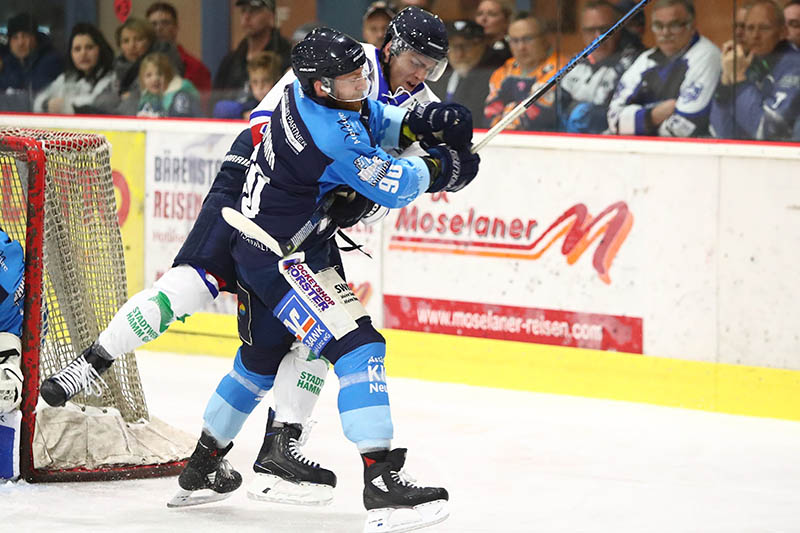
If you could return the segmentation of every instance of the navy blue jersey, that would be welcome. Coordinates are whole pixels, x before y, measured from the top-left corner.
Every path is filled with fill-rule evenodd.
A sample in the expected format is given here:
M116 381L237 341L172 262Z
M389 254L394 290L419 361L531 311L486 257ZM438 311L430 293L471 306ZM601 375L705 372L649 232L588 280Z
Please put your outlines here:
M11 240L9 236L0 228L0 332L7 332L21 337L23 318L23 298L24 284L23 280L24 266L23 250L21 245L16 241Z
M420 157L395 158L385 151L398 145L402 120L407 110L367 99L361 113L321 105L302 92L298 81L287 87L271 121L265 129L262 141L254 151L239 205L241 212L279 241L288 240L309 220L315 209L333 189L345 185L378 204L391 208L405 206L427 189L430 179L428 168ZM327 227L326 231L309 236L303 250L328 238L335 228Z

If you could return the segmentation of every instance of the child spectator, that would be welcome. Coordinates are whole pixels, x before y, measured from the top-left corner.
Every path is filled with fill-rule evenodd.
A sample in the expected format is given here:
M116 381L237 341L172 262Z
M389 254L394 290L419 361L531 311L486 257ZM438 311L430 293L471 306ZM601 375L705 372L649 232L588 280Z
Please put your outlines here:
M140 63L143 57L153 52L161 52L167 55L171 62L174 71L179 72L182 62L174 46L170 43L156 41L156 32L150 23L144 20L130 17L116 31L116 43L121 52L119 56L114 60L114 69L118 85L118 92L121 98L121 103L116 112L123 115L135 115L140 95L139 79Z
M273 52L260 52L252 59L247 62L248 82L236 100L221 100L215 106L213 116L217 118L240 119L248 119L250 113L267 94L282 75L281 64L282 60L280 56Z
M142 59L139 74L139 83L141 90L137 116L158 117L195 117L200 115L199 93L190 81L177 75L170 59L164 54L158 52L149 54Z
M70 114L80 113L105 114L113 112L119 101L116 89L116 79L112 68L114 57L112 49L99 30L93 25L86 23L79 23L73 27L69 41L69 52L66 70L41 93L35 99L33 108L35 112Z

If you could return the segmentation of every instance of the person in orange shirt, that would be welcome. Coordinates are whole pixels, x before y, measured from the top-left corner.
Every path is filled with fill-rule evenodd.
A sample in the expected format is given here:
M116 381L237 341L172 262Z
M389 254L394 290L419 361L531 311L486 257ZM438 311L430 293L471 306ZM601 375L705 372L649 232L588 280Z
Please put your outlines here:
M551 45L548 33L540 21L526 12L522 12L515 16L509 27L507 39L513 55L499 68L493 72L489 82L490 90L484 113L487 123L492 126L554 75L564 62ZM535 131L555 131L559 122L555 102L558 89L549 91L516 120L507 129Z

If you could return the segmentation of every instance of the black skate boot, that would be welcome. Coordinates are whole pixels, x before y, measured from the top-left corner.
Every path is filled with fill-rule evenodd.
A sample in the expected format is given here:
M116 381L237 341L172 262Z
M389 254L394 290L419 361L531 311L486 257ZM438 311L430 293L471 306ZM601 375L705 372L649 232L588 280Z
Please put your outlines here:
M106 387L106 384L100 376L112 365L113 359L99 344L94 343L66 366L45 380L40 387L40 394L47 404L54 407L60 407L82 390L87 388L87 393L99 396L103 393L99 383Z
M306 440L300 437L303 433L302 425L292 424L275 427L274 417L276 413L270 408L264 441L253 467L256 475L248 490L248 497L255 500L304 505L327 505L333 500L333 489L336 485L336 475L331 471L323 468L304 457L300 449Z
M441 522L449 516L448 501L448 493L444 488L416 486L412 478L402 470L407 449L399 448L388 452L380 452L361 454L365 467L364 477L365 485L363 496L364 504L368 512L364 533L397 532L411 531Z
M228 461L223 458L233 446L232 442L224 448L219 448L215 439L204 431L201 435L200 439L186 466L178 478L180 489L176 495L167 503L167 507L182 507L201 504L221 500L226 498L242 484L242 475L233 469Z

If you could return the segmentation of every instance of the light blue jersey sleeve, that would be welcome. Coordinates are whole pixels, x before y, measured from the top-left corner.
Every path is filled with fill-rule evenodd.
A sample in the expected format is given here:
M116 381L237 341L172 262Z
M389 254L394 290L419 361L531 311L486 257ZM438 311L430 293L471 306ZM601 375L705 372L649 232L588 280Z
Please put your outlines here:
M23 318L23 282L24 262L22 246L16 241L11 240L5 232L0 229L0 332L8 332L21 337Z
M320 192L324 194L338 185L346 185L378 204L391 208L404 207L425 191L431 182L427 165L420 157L396 158L385 152L386 148L397 146L403 117L406 110L370 101L369 132L362 121L358 112L327 108L323 112L303 117L306 124L313 132L318 148L332 161L318 181L322 184Z

